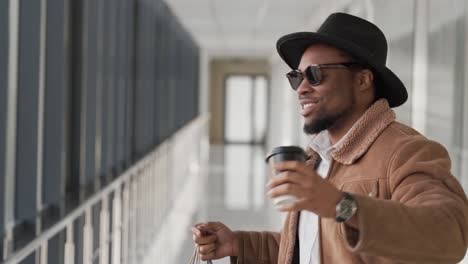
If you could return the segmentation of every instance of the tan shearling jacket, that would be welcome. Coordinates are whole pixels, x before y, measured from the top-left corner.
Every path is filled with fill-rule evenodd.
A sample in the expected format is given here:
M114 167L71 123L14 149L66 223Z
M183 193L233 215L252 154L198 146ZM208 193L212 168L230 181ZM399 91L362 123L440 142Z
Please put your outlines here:
M320 218L319 223L319 236L322 264L356 264L360 263L379 264L413 263L428 264L456 263L464 257L468 243L468 200L462 188L454 176L450 174L451 162L447 152L443 146L426 138L413 129L395 121L395 114L385 99L381 99L371 106L350 131L346 139L332 154L332 162L326 179L342 190L351 193L356 199L358 206L359 231L330 219ZM239 257L231 257L231 263L242 264L298 264L298 244L297 240L298 212L288 213L281 233L236 231L239 236ZM312 166L318 159L318 154L313 153L310 161Z

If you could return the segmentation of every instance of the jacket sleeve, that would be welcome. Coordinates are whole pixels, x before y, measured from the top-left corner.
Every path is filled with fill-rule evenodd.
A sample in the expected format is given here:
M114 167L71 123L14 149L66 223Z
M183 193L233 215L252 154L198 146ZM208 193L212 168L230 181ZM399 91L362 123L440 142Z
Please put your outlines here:
M238 243L239 255L236 257L231 257L231 264L277 264L280 239L280 233L272 232L258 232L236 231L236 232L239 237Z
M447 151L438 143L424 139L412 141L402 145L389 162L388 175L388 184L391 195L391 200L381 200L364 196L355 195L358 206L358 231L343 224L348 247L353 252L386 257L406 263L457 263L464 257L468 244L468 202L463 189L458 182L450 173L450 161Z

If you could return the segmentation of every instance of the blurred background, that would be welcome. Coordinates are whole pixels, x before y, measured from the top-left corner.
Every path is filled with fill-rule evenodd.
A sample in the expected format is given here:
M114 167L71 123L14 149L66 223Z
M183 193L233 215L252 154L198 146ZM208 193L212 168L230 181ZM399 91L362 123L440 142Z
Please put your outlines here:
M222 221L234 230L279 230L284 216L272 209L271 201L265 197L265 185L270 174L263 161L266 153L275 146L289 144L305 146L309 139L304 135L295 93L290 88L285 76L288 70L275 51L276 40L284 34L299 31L314 31L330 13L339 11L357 15L376 23L386 34L389 44L388 66L402 79L409 92L409 101L395 110L399 121L415 128L428 137L441 143L449 150L452 160L452 172L468 191L468 3L464 0L340 0L328 1L306 0L195 0L0 0L0 259L5 263L187 263L193 250L190 226L200 221ZM225 259L214 263L230 263Z

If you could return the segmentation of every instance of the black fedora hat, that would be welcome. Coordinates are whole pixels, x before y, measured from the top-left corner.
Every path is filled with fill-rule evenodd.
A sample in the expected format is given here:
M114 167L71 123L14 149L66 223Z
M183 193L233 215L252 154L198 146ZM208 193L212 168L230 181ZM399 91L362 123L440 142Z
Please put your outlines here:
M396 107L401 105L406 101L408 96L406 88L402 82L391 70L386 67L387 49L387 41L382 31L375 25L368 21L358 17L343 13L334 13L328 17L316 32L299 32L286 35L280 38L276 43L277 50L282 59L293 69L297 69L304 51L310 46L316 44L328 44L346 52L356 59L359 62L370 68L376 75L378 81L377 87L379 95L388 100L390 107Z

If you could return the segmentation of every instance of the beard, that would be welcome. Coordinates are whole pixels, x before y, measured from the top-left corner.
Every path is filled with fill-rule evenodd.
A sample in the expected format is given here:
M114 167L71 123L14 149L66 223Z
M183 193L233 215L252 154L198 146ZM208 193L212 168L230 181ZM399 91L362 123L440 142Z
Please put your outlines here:
M319 118L308 123L305 123L303 129L304 132L309 135L316 134L323 131L328 129L334 126L338 120L340 120L344 115L344 113L340 113L339 115L327 116Z
M352 112L352 109L354 104L354 100L353 100L349 107L347 107L343 109L337 113L331 114L322 114L319 118L309 121L310 122L305 121L303 129L304 133L308 134L309 135L316 134L323 131L323 130L327 130L337 125L342 119L346 118L346 116Z

